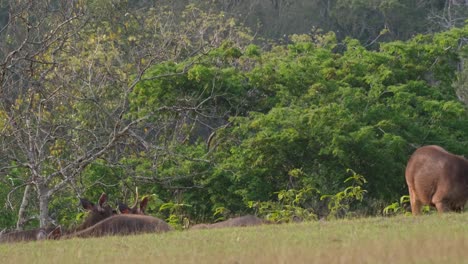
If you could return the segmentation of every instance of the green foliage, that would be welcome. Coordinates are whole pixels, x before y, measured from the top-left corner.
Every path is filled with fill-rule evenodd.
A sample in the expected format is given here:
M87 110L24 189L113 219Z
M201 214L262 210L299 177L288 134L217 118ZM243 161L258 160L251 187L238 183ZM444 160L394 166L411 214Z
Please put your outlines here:
M459 140L467 127L464 107L458 101L449 81L454 78L454 54L445 47L455 44L461 35L455 32L442 34L445 41L440 43L442 36L417 38L407 43L399 42L383 45L381 51L368 51L356 41L348 40L343 55L307 42L307 38L297 38L296 43L285 47L276 47L270 52L264 52L255 67L247 75L252 86L263 94L247 116L231 118L232 126L226 129L216 156L219 162L218 168L225 170L232 179L237 193L243 197L243 201L259 200L266 201L273 199L272 193L290 187L301 188L312 184L325 193L339 192L343 179L342 171L350 167L368 180L368 197L387 200L401 195L406 190L403 175L407 158L413 149L408 146L435 143L463 152ZM300 167L305 177L290 177L289 171ZM434 61L447 61L439 65L434 65Z
M226 220L228 218L230 211L228 208L222 206L214 208L213 217L215 218L214 222L217 222Z
M4 175L3 179L0 183L0 229L7 227L12 229L16 228L17 218L17 214L22 201L23 194L26 186L22 184L28 175L28 171L18 166L16 162L10 162L11 169L8 174ZM36 218L37 210L37 203L32 199L28 202L27 211L25 217L30 220L26 224L26 228L34 228L38 226L37 216ZM35 189L31 187L30 198L35 196Z
M388 216L398 215L400 214L411 215L411 212L408 212L407 207L410 202L410 198L409 195L403 195L402 197L401 195L399 202L395 202L387 206L383 209L383 215Z
M408 216L411 215L410 199L409 195L404 195L400 198L399 202L395 202L389 205L383 209L383 214L386 216L392 216L396 215L403 214ZM424 214L431 214L436 212L435 208L428 205L424 205L423 207L422 205L421 212Z
M174 229L179 230L183 229L185 224L184 222L186 218L184 217L183 216L183 212L188 208L192 206L185 204L179 204L171 202L167 203L165 203L160 206L159 211L163 212L168 211L166 212L170 214L169 215L166 219L166 220Z
M344 181L345 183L350 182L350 186L347 187L343 190L335 194L329 195L322 195L320 198L321 200L328 199L329 217L334 218L342 218L348 216L350 207L353 202L363 202L364 194L368 192L363 189L363 184L367 183L366 179L362 176L349 169L348 168L348 172L351 172L353 175L349 177Z
M213 212L218 208L226 208L230 212L237 212L250 201L268 202L278 198L274 194L280 190L299 189L314 186L326 193L340 193L344 179L341 171L351 166L369 181L367 187L369 197L380 199L389 199L405 191L403 173L407 158L412 149L408 147L408 142L445 142L446 146L457 147L449 142L457 142L466 124L463 106L457 102L453 92L440 81L438 86L433 85L433 61L444 56L452 57L451 53L435 53L431 51L439 44L428 41L426 45L417 44L393 43L399 49L389 49L390 43L379 52L367 51L355 41L349 40L346 52L341 55L309 43L310 39L297 37L294 45L276 47L270 52L257 53L255 61L240 56L240 61L249 62L250 71L244 74L249 82L245 85L254 89L258 95L254 104L245 107L252 110L247 115L231 118L231 126L217 131L216 150L212 153L215 162L204 180L200 182L208 192L191 192L191 198L205 196L204 200L213 205ZM213 73L205 67L195 67L192 79L200 82L204 77L213 78ZM440 80L453 78L453 68L448 67L441 71ZM401 56L404 49L421 49L413 52L428 56ZM405 68L413 65L427 65L420 68ZM215 52L212 56L223 56L221 52ZM195 203L194 207L209 207ZM293 173L300 168L301 174Z
M303 188L305 189L297 190L293 189L276 192L277 196L277 201L255 202L249 201L248 206L257 210L259 215L270 221L277 223L285 223L299 221L307 221L316 220L318 216L314 213L313 209L307 206L311 201L312 199L316 198L319 191L313 188Z
M16 211L17 210L12 210L8 207L7 203L7 199L8 193L12 188L10 185L0 182L0 201L3 201L3 204L1 204L0 211L0 227L4 228L7 227L15 226L17 218ZM16 204L19 204L19 195L15 194L13 202ZM11 200L14 197L10 197Z

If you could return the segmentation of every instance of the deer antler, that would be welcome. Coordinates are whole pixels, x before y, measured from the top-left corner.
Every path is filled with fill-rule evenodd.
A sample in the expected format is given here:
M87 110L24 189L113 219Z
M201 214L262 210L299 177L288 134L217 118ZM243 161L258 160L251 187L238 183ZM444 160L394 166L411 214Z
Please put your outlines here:
M136 210L139 202L138 198L139 200L138 193L138 187L136 187L136 193L135 202L133 206L132 205L132 210Z
M105 210L103 208L104 203L106 203L107 199L107 195L106 193L102 193L98 201L98 203L97 207L99 211Z

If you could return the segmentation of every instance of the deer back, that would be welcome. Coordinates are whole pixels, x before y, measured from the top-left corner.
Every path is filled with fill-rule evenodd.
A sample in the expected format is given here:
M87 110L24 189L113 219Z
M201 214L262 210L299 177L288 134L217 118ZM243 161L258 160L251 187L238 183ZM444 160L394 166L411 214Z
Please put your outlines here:
M172 230L170 226L164 221L155 217L143 215L136 215L122 214L120 215L116 215L106 219L88 228L72 234L65 236L65 238L82 237L80 238L89 237L96 237L116 235L128 235L146 233L160 233Z
M0 235L0 243L21 242L35 241L40 240L53 239L57 239L60 237L61 231L60 227L52 227L48 228L38 228L29 230L19 231L15 231L4 233Z
M190 229L209 229L216 228L235 227L239 227L252 226L265 224L268 223L264 220L257 217L253 215L244 215L246 216L234 217L236 218L231 218L227 220L212 224L199 224L195 225Z

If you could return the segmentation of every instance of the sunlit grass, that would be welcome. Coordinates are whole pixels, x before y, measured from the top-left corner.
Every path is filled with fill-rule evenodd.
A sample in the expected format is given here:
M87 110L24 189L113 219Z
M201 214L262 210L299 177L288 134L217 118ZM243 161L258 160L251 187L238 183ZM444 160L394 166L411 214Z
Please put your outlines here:
M271 225L247 228L232 228L228 229L184 231L155 235L98 238L11 244L0 245L0 255L1 263L121 263L129 261L135 263L339 263L468 263L468 213L412 217L374 218L282 225Z

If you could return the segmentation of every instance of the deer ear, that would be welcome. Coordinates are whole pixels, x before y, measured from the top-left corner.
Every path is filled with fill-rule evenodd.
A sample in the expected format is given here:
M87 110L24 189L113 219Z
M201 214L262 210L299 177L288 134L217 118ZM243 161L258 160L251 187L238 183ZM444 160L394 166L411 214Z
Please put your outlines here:
M104 193L102 193L98 201L99 206L102 207L103 205L107 200L107 195Z
M125 204L121 203L119 203L118 208L121 214L130 214L131 212L130 208Z
M47 235L47 239L52 239L56 240L60 238L62 233L61 228L62 227L58 226Z
M94 204L86 199L82 198L80 198L80 202L83 208L87 210L92 210L94 208Z
M149 198L150 197L144 197L140 203L140 211L143 215L144 214L148 204Z

